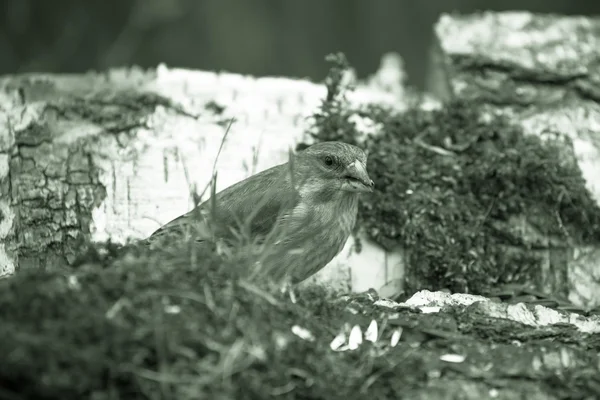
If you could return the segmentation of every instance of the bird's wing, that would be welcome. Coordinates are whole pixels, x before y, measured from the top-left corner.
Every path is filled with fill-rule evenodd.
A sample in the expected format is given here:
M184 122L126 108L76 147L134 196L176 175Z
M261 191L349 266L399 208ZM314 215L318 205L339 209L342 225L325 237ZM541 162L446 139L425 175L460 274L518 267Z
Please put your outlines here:
M174 219L161 227L151 234L146 240L147 243L152 244L161 241L169 239L178 240L194 237L197 241L209 240L212 236L212 235L206 214L199 207Z
M173 220L157 230L147 239L150 241L173 234L191 232L199 240L208 240L215 236L225 238L232 238L232 228L236 229L250 218L248 227L253 238L266 235L273 229L279 217L287 211L292 209L299 201L299 194L294 188L287 172L287 164L283 164L271 168L254 175L223 190L216 195L216 203L217 207L216 220L211 232L208 219L211 217L210 200L205 201L195 209Z
M287 163L271 168L240 182L221 192L217 197L219 212L219 221L225 226L236 226L240 222L248 222L252 236L265 235L269 233L275 225L278 218L286 211L294 207L299 202L299 194L292 186L287 169Z

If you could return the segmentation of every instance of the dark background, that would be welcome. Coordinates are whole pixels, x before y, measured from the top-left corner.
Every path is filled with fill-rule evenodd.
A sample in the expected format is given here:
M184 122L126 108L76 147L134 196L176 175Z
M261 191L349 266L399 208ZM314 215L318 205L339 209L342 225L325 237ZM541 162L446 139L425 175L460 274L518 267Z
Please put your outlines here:
M391 51L399 52L405 61L411 84L419 87L423 86L429 46L432 39L432 28L442 12L470 13L479 10L515 10L590 15L600 13L600 2L579 0L269 0L0 0L0 74L27 72L84 72L91 69L99 70L114 66L140 65L144 67L153 67L162 62L172 67L235 72L259 76L274 75L308 78L319 81L325 76L328 67L324 60L325 54L342 50L362 78L377 69L382 54Z

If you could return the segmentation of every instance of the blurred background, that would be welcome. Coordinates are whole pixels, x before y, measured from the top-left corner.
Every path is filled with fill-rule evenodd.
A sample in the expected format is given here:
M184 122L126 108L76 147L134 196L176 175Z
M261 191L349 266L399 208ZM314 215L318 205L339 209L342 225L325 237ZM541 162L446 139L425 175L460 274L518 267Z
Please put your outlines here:
M82 72L117 66L131 66L154 67L163 62L172 67L234 72L258 76L275 75L323 80L328 68L323 56L334 51L343 51L361 78L374 73L384 52L395 51L403 57L410 85L423 88L433 25L442 13L454 12L469 13L480 10L523 10L574 15L591 15L600 13L600 2L576 0L273 0L0 0L0 74L31 72Z

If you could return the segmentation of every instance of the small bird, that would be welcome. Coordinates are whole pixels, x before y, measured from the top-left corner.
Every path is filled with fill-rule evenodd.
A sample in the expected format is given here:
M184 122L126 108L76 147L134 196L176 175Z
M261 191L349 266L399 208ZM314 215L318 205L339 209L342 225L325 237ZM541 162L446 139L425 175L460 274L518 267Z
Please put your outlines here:
M359 194L373 191L374 185L366 170L367 157L364 151L355 146L340 142L320 142L290 156L289 161L256 174L223 190L201 204L195 209L175 219L158 229L146 240L151 243L165 237L176 238L191 232L198 242L221 240L234 244L245 233L258 250L247 253L257 253L254 263L262 276L297 284L322 269L341 251L356 222Z

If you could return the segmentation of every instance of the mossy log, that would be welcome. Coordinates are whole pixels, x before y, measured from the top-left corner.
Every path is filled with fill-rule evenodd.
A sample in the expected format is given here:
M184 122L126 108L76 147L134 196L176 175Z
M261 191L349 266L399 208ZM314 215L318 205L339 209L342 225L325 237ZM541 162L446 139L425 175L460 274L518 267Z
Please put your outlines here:
M288 152L297 142L309 140L306 131L310 124L309 118L325 96L325 86L304 81L281 78L255 78L232 74L174 70L161 66L157 70L123 69L78 75L33 75L7 76L0 79L0 276L10 274L18 268L48 268L70 265L86 242L111 240L117 243L145 237L161 225L190 209L193 201L188 188L195 186L200 191L209 183L219 147L232 118L233 122L216 165L218 191L262 169L287 161ZM361 254L355 253L351 239L341 254L318 278L341 287L364 291L370 287L381 288L396 270L382 249L367 241ZM399 93L362 85L353 95L353 101L400 104Z
M435 28L435 42L432 48L428 83L430 91L443 100L455 99L474 100L489 105L491 112L507 115L527 133L551 140L567 139L573 144L564 148L564 162L575 159L585 180L586 189L600 205L600 62L596 54L600 46L600 18L539 15L523 12L496 13L488 12L465 16L442 15ZM527 244L545 254L546 262L542 286L548 292L568 292L570 300L577 304L600 305L600 243L583 243L575 239L567 241L546 236L534 227L532 220L536 216L524 215L515 227Z

